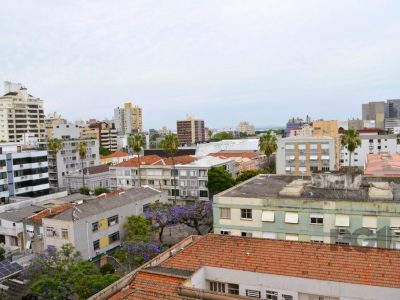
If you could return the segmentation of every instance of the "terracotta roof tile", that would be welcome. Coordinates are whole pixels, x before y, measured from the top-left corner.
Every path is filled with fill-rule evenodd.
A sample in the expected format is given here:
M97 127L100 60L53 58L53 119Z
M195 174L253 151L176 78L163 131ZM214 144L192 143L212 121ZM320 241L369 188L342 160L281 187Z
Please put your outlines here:
M114 158L127 157L128 155L129 154L121 150L118 150L116 151L111 154L103 156L100 157L102 158Z
M43 218L49 217L65 211L72 207L73 205L69 203L68 203L52 208L48 208L34 215L27 218L28 221L39 222L41 222Z
M147 155L149 156L144 156L140 157L140 162L141 166L144 165L173 165L173 160L175 164L175 165L180 164L187 164L197 160L197 158L193 156L187 155L174 157L173 159L171 158L161 158L160 156L156 155ZM139 165L139 161L137 157L133 158L130 159L130 160L123 162L120 163L115 166L119 167L138 167Z

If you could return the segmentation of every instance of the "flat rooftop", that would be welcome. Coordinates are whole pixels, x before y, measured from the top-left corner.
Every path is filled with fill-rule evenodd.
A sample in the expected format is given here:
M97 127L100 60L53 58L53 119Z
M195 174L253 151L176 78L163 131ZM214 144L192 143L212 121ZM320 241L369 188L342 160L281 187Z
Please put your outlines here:
M355 188L329 187L317 187L311 183L311 178L298 176L284 175L262 174L218 194L218 197L264 198L292 198L334 200L365 201L396 201L400 202L400 177L396 178L390 177L362 177L360 186Z

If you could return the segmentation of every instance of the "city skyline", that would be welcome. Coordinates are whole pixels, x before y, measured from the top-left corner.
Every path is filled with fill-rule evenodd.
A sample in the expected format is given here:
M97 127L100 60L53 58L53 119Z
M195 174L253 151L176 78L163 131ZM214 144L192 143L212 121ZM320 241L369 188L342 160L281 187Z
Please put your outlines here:
M204 1L200 2L172 1L165 3L157 1L122 2L117 6L101 1L91 3L78 1L59 3L44 1L39 4L33 1L27 2L22 6L9 1L2 5L6 13L0 21L3 37L0 42L0 79L23 83L33 95L44 100L45 114L56 111L69 120L96 118L112 118L114 108L128 101L143 108L143 124L145 129L163 127L176 128L176 121L190 114L205 121L207 128L235 127L240 121L248 121L258 127L284 125L289 117L297 116L330 119L361 118L361 104L370 101L400 98L400 89L396 77L400 61L398 55L400 48L398 37L400 25L396 13L400 7L398 2L355 1L331 2L304 2L300 4L283 1L222 2Z

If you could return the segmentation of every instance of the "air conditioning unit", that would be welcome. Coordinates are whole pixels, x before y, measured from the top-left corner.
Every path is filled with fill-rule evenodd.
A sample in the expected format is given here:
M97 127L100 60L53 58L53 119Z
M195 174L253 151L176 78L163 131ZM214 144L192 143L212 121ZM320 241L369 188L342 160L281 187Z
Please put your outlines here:
M347 230L345 229L339 229L338 231L339 235L343 235L347 233Z

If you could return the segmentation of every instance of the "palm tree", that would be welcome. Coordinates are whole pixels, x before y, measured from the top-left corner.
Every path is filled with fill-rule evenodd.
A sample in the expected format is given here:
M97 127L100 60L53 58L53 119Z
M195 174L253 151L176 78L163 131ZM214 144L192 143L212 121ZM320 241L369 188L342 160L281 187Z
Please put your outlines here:
M260 137L259 142L259 150L261 151L266 155L267 159L267 165L269 169L270 163L270 156L277 151L277 141L276 136L271 133L271 131L268 131L268 132Z
M137 154L138 166L139 186L140 188L141 184L141 168L140 170L141 164L140 157L140 153L145 144L145 142L142 136L138 134L137 134L132 137L129 137L128 141L129 147L133 152Z
M55 163L54 167L54 171L58 170L57 169L57 156L58 152L62 150L63 148L63 144L62 140L55 138L54 139L50 139L48 142L48 150L50 150L54 155Z
M173 169L174 193L174 205L176 202L176 174L174 157L176 156L178 149L179 145L179 141L176 134L168 134L170 135L166 135L163 141L161 141L160 146L164 149L168 156L172 159Z
M84 171L84 158L86 158L87 152L87 142L85 141L80 141L76 146L76 150L78 153L81 160L82 170L83 189L84 187L85 189Z
M345 131L344 135L342 137L341 143L343 147L344 147L348 150L349 154L349 172L351 168L351 164L352 154L355 150L357 148L362 145L361 144L361 140L357 131L352 129L350 129Z

